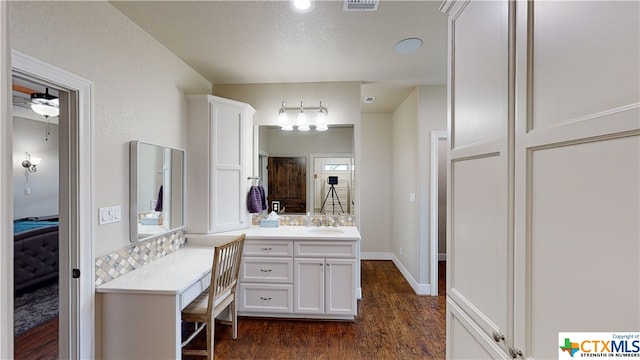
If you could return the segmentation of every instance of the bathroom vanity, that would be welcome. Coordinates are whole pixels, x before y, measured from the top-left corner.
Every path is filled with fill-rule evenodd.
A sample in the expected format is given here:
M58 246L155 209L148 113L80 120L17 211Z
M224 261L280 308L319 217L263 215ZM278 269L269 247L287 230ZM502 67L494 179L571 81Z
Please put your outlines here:
M164 359L181 357L181 310L209 286L212 261L213 246L242 233L246 234L237 298L238 314L243 316L346 320L351 322L357 314L357 300L360 296L360 234L355 226L325 227L284 226L276 228L262 228L258 227L207 235L187 234L187 247L176 251L140 268L97 287L98 341L97 353L104 359L145 358Z
M213 235L186 235L189 246L207 245L219 236L231 236L245 233L246 237L240 274L237 305L239 316L295 318L343 320L353 320L357 314L357 299L361 297L360 278L360 234L355 226L335 227L318 227L285 226L276 228L255 227Z

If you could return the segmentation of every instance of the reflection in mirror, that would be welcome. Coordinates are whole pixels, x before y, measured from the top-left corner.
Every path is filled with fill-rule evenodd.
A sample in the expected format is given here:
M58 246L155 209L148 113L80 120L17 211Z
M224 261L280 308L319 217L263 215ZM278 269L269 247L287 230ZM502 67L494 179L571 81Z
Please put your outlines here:
M353 126L349 125L331 126L327 131L322 132L310 131L306 132L294 131L282 131L278 126L258 126L255 132L257 140L256 168L254 172L259 175L261 184L265 189L268 201L268 211L272 211L273 201L278 201L282 213L305 213L310 212L318 214L355 214L354 155ZM306 189L303 199L299 198L300 194L291 190L291 184L299 183L297 179L303 175ZM292 170L292 164L302 162L300 158L306 159L305 172L298 170ZM338 181L336 184L328 184L328 176L336 176ZM279 170L277 160L282 162L284 170ZM273 193L284 189L283 194ZM284 186L274 186L274 184L288 184ZM295 195L295 199L286 197ZM270 159L272 164L268 166Z
M170 148L138 141L131 141L130 146L130 241L138 241L176 230L184 225L184 150Z

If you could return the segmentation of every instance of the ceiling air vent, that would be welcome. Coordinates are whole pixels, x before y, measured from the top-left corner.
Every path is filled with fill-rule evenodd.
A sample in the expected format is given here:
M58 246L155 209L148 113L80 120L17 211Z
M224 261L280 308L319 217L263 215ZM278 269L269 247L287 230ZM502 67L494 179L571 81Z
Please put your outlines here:
M379 1L381 0L344 0L343 11L378 11Z
M364 98L363 101L366 104L371 104L375 102L375 97L372 96L368 96Z

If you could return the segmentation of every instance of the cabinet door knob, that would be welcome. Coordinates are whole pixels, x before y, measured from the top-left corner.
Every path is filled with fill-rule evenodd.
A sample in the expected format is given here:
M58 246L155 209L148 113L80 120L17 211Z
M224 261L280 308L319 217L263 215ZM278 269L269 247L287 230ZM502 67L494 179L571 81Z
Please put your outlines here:
M515 359L520 356L523 356L523 354L521 350L513 347L509 347L508 351L509 351L510 356Z
M494 331L492 334L495 342L500 342L501 340L505 340L505 336L503 334Z
M264 301L269 301L273 298L269 297L262 297L261 295L260 299Z

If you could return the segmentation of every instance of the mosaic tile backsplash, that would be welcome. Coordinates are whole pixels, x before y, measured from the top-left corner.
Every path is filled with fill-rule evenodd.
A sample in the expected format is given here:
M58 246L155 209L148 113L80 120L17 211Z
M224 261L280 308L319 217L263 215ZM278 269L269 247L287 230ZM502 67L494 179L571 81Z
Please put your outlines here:
M312 214L309 218L310 226L327 226L328 221L328 226L332 226L337 222L337 226L355 226L355 216L351 215L332 215ZM279 214L280 226L306 226L307 219L307 215L291 215ZM252 225L256 226L260 226L260 220L268 217L268 213L262 214L252 214Z
M136 243L104 256L97 258L95 264L96 275L95 284L98 286L130 272L154 261L177 250L186 246L186 241L184 228L173 233L160 237Z

